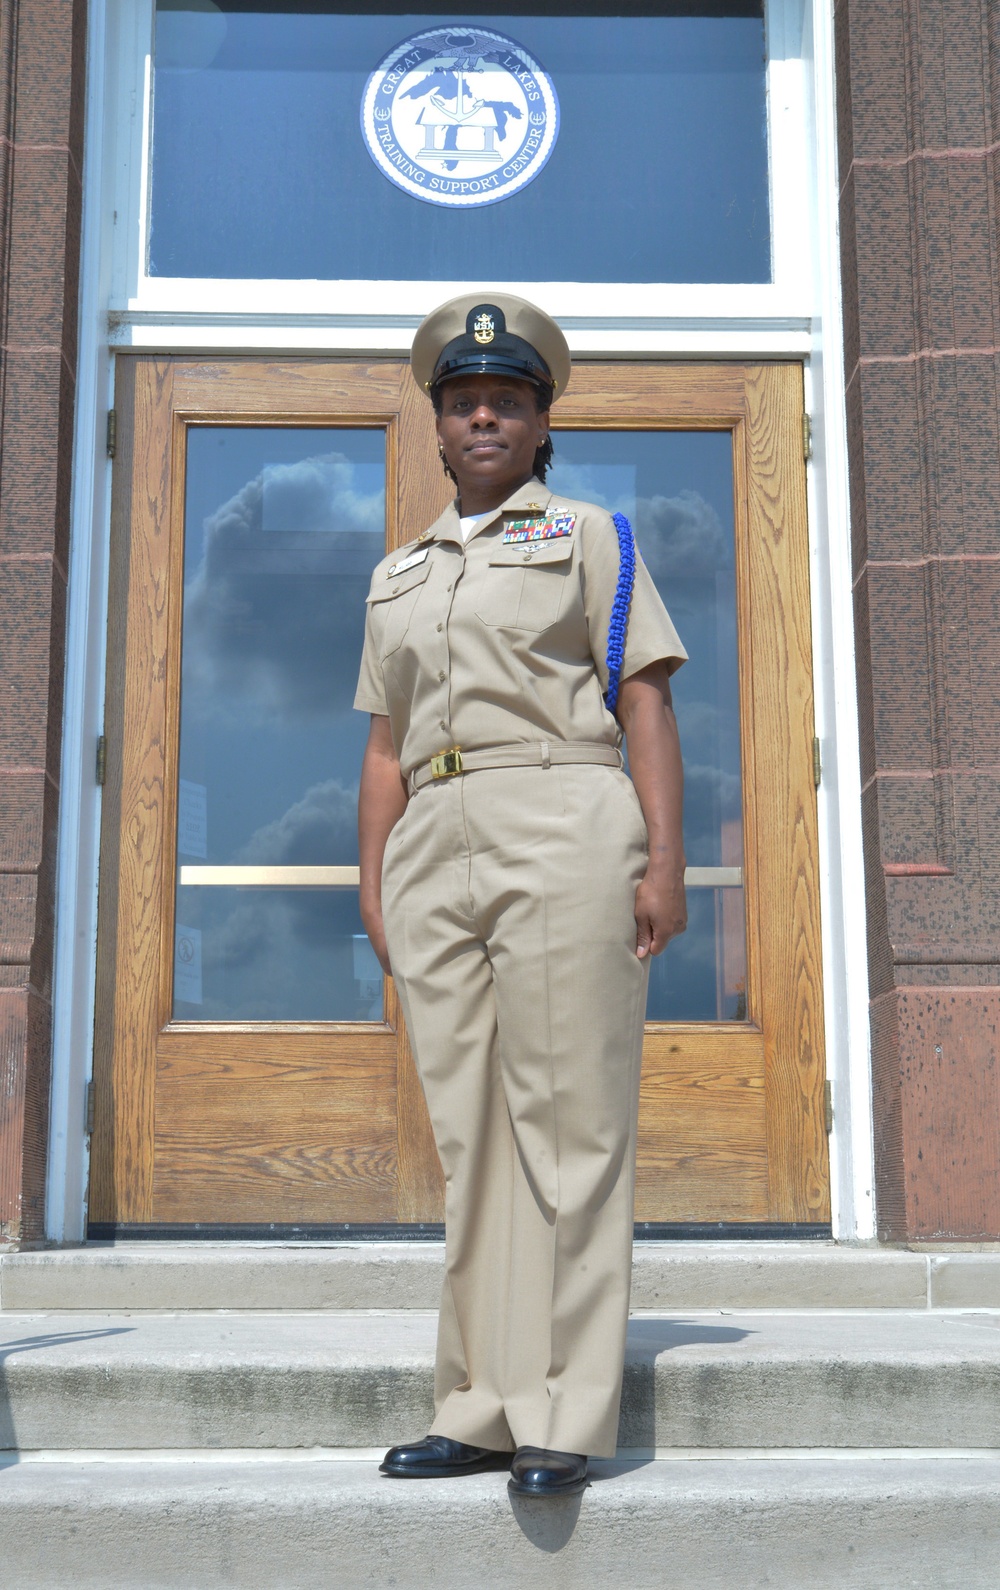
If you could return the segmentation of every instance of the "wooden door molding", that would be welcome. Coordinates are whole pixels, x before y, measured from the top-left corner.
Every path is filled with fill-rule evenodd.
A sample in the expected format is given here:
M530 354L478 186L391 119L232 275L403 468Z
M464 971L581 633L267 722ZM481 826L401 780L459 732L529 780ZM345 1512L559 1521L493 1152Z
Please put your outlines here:
M637 1177L637 1220L682 1222L712 1219L738 1222L823 1223L829 1220L829 1170L823 1094L825 1072L816 801L812 769L813 713L807 516L801 422L803 401L801 365L777 363L721 365L638 364L614 367L613 384L606 365L576 365L567 394L555 410L557 447L560 428L728 430L733 438L747 934L747 1024L648 1024L645 1044Z
M119 444L113 495L107 715L108 764L103 813L90 1219L94 1224L412 1222L440 1219L442 1186L427 1117L391 982L382 1023L194 1023L170 1021L185 439L189 424L374 426L387 432L387 544L408 541L438 515L451 490L436 468L432 409L401 362L118 357ZM559 429L715 429L733 436L747 932L747 1021L649 1026L644 1061L637 1194L639 1221L825 1222L830 1217L823 1103L823 1032L805 487L801 450L802 372L797 364L634 364L579 364L554 416Z
M102 888L99 914L95 1124L92 1146L90 1221L128 1225L193 1221L408 1221L440 1202L441 1180L421 1095L391 983L387 988L385 1023L193 1023L171 1021L181 594L183 586L184 443L190 423L373 426L387 432L387 545L399 545L440 512L449 492L422 465L434 452L432 415L403 362L209 363L118 357L116 401L120 417L112 528L112 590L107 691L110 752L102 821ZM221 1148L230 1167L228 1191L219 1175ZM369 1142L355 1141L357 1119L365 1119Z

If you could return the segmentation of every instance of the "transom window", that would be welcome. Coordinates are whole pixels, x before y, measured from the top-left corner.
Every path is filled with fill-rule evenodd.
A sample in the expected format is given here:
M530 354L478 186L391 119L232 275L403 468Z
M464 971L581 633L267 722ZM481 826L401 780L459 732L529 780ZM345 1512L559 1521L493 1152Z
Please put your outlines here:
M498 281L766 283L772 280L763 6L759 0L615 8L615 14L458 13L357 15L331 4L256 4L248 0L158 0L155 19L154 92L148 267L150 277L438 281L486 278ZM380 64L389 80L371 85Z

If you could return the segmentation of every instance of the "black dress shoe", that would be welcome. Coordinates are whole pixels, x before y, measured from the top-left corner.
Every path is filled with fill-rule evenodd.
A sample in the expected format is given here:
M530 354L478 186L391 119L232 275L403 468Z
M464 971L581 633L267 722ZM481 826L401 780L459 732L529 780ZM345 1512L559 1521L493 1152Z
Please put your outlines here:
M513 1494L524 1496L551 1497L577 1494L587 1486L588 1459L586 1455L568 1453L531 1447L519 1447L513 1459L508 1489Z
M430 1435L419 1442L392 1447L386 1455L378 1471L391 1477L412 1478L446 1477L509 1468L512 1454L464 1444L440 1435Z

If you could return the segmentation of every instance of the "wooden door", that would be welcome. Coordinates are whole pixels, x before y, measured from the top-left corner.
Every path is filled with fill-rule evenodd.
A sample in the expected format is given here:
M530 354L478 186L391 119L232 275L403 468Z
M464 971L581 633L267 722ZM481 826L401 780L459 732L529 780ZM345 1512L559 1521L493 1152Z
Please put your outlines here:
M431 521L446 500L429 407L402 363L119 358L106 735L109 748L102 837L91 1234L198 1228L316 1232L437 1222L443 1205L439 1167L391 982L374 978L356 920L356 858L344 849L346 796L356 783L360 743L343 716L357 661L332 643L348 633L368 566ZM556 490L598 479L629 510L648 564L692 608L691 740L724 719L717 768L693 766L697 843L704 851L689 870L697 930L683 962L671 946L651 1006L641 1103L637 1219L650 1232L676 1223L823 1224L828 1220L801 370L795 365L580 365L556 411Z

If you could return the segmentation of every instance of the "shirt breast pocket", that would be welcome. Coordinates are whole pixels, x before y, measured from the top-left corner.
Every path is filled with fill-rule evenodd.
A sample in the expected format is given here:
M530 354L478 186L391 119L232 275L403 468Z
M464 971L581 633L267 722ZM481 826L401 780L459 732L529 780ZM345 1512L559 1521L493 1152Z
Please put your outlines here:
M539 632L551 627L559 618L571 576L573 547L570 539L561 537L547 542L498 545L492 554L477 606L477 616L488 625Z
M367 602L376 625L376 637L381 657L385 658L398 649L405 637L424 582L427 578L430 568L429 560L418 566L387 579L368 595Z

